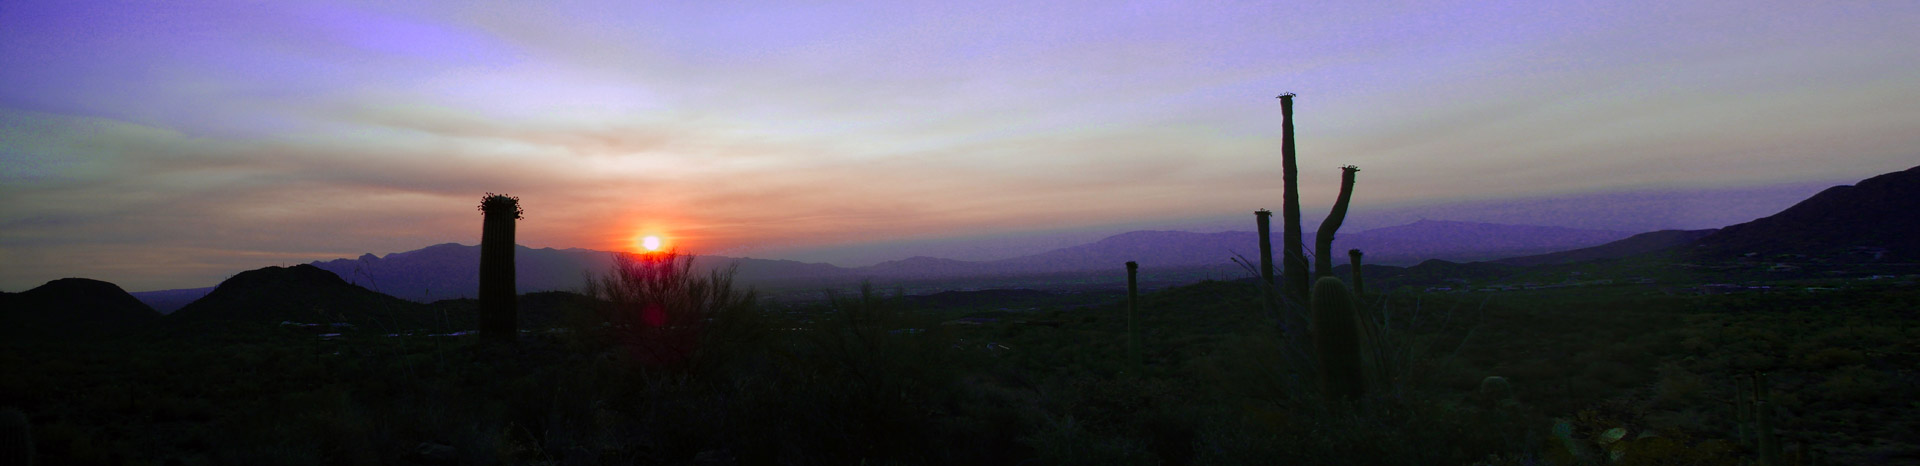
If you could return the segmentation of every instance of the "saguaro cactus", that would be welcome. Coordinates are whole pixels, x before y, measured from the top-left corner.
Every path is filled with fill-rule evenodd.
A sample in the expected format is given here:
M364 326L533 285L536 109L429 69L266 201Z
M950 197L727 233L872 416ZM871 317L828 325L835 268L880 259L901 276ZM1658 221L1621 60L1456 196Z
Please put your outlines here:
M1126 262L1128 288L1127 301L1127 335L1128 359L1130 364L1137 364L1139 358L1134 325L1134 321L1137 311L1138 293L1137 276L1138 264L1133 261Z
M1365 392L1365 383L1360 345L1360 325L1350 292L1342 281L1334 277L1322 277L1315 283L1311 299L1313 344L1318 362L1322 387L1330 399L1351 400L1359 398Z
M1776 466L1782 464L1780 459L1782 450L1774 431L1771 398L1765 373L1755 373L1754 378L1754 407L1755 431L1759 456L1759 464L1763 466Z
M1301 225L1293 114L1293 93L1286 93L1278 97L1282 104L1283 126L1282 154L1283 158L1283 279L1286 283L1285 290L1290 297L1297 300L1307 299L1309 282L1307 276L1308 266L1305 259Z
M1358 249L1350 249L1348 252L1351 268L1350 273L1352 277L1353 289L1356 298L1364 299L1364 289L1362 279L1362 251Z
M515 222L524 217L517 198L501 194L487 193L479 207L483 215L483 225L479 285L479 332L483 340L494 342L514 342L517 338L517 314L514 255L515 239Z
M1355 182L1356 174L1359 170L1356 166L1342 166L1343 173L1341 187L1336 201L1325 220L1321 223L1316 235L1315 260L1315 276L1324 277L1333 276L1333 257L1331 251L1332 243L1337 231L1344 221Z
M1735 376L1735 391L1733 401L1733 406L1735 413L1737 439L1740 445L1745 448L1753 448L1754 443L1752 427L1754 403L1748 386L1743 383L1740 376Z
M1263 209L1255 211L1258 234L1258 242L1260 258L1260 271L1263 282L1267 285L1274 285L1275 281L1270 233L1270 218L1273 212Z
M0 464L30 466L34 463L35 451L28 420L22 412L12 408L0 410Z

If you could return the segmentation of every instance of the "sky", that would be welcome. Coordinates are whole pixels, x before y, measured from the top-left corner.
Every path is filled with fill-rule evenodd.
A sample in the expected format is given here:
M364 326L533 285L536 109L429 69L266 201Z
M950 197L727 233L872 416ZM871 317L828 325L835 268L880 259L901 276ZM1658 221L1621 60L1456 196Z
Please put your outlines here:
M1903 1L1767 2L1001 2L899 1L863 2L120 2L0 1L0 290L20 291L63 276L93 277L136 290L209 286L244 269L479 241L479 198L490 191L520 197L519 244L631 251L641 235L659 235L684 252L864 264L914 250L1000 238L1021 244L1140 225L1192 225L1280 207L1280 92L1295 92L1303 203L1315 219L1335 195L1341 165L1360 165L1354 216L1431 206L1696 189L1757 189L1863 178L1920 163L1920 3Z

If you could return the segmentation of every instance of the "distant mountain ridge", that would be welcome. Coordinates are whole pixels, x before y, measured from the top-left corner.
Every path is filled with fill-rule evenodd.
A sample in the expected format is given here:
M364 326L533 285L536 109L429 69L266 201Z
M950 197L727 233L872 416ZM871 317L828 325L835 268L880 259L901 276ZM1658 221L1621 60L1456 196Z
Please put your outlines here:
M738 266L738 280L750 284L817 283L872 278L887 280L1047 274L1105 270L1131 260L1152 267L1230 267L1234 256L1257 257L1257 233L1248 231L1201 233L1174 231L1134 231L1113 235L1094 242L1021 257L988 261L966 261L920 256L861 267L841 267L828 264L719 256L697 256L694 267L702 271L730 265ZM1338 252L1353 248L1363 249L1372 264L1412 264L1431 259L1470 261L1588 247L1628 237L1630 233L1567 228L1424 220L1413 223L1340 235L1333 244ZM411 251L310 263L315 267L335 273L350 283L416 302L472 297L477 294L478 247L448 243ZM615 253L591 250L516 247L516 287L520 293L581 288L587 275L607 270Z
M1618 259L1667 250L1693 244L1701 238L1718 231L1716 228L1703 230L1665 230L1638 234L1621 240L1591 247L1536 255L1507 258L1491 261L1496 263L1525 266L1553 264L1566 264L1599 260Z
M1777 254L1831 254L1856 252L1856 248L1883 248L1877 260L1920 261L1920 166L1872 177L1855 184L1831 187L1774 215L1727 227L1700 239L1693 252L1706 258L1727 257L1748 253Z

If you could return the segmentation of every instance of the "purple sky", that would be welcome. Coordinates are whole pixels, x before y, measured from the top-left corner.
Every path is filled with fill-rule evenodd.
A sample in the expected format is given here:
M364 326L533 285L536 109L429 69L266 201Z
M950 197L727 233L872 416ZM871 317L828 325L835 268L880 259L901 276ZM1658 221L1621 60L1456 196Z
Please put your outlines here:
M479 240L478 198L487 191L519 195L527 212L518 236L526 246L631 249L636 236L653 233L696 253L868 263L926 246L1006 238L1024 245L1045 234L1203 223L1279 206L1279 110L1274 94L1297 91L1306 216L1317 218L1334 194L1340 165L1362 166L1354 215L1384 219L1415 206L1596 195L1617 191L1739 189L1858 179L1920 163L1920 2L1406 2L1385 6L1171 2L886 2L769 6L722 2L634 6L643 2L165 2L7 1L0 10L0 290L18 291L67 275L104 279L134 290L206 286L243 269Z

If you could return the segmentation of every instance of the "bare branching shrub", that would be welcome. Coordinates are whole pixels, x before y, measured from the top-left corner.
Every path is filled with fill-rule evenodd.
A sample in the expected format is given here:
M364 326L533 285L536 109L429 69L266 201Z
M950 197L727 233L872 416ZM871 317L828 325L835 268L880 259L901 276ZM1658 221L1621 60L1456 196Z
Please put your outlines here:
M736 287L734 281L735 267L731 266L702 274L693 272L694 256L662 251L658 253L618 255L607 274L588 280L585 294L605 302L604 323L599 329L587 328L581 330L602 335L651 368L684 373L703 373L732 360L753 345L766 339L767 329L756 305L756 292Z

